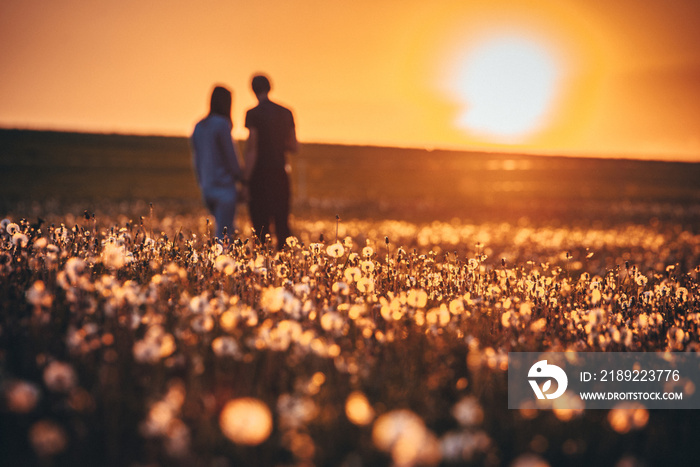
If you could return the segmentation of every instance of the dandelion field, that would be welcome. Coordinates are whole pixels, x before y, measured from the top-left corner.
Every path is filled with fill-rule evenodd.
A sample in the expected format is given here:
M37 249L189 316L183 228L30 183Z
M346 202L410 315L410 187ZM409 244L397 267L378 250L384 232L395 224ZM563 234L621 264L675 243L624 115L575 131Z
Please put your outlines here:
M695 202L626 203L566 204L541 215L511 217L508 210L473 219L411 220L411 207L392 205L393 216L345 216L343 204L297 209L291 225L296 236L279 251L253 237L243 208L235 235L217 242L200 203L177 201L94 200L87 202L24 201L6 205L0 225L0 460L2 465L218 466L261 465L389 466L436 465L694 465L700 422L692 410L650 410L626 404L610 410L507 408L507 352L512 351L657 351L694 352L698 350L700 249L699 210Z

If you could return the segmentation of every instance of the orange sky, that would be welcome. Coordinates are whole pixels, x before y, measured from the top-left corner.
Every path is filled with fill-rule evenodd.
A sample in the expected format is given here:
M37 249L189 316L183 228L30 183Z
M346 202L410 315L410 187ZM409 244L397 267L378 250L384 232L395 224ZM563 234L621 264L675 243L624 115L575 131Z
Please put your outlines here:
M27 0L0 4L0 127L186 135L207 109L208 96L214 83L223 83L234 89L235 136L244 137L243 112L255 102L248 85L251 74L262 70L272 77L274 99L294 109L300 141L443 148L478 148L549 153L567 153L700 160L700 3L695 0L486 0L476 1L358 0L351 2L336 0L179 1ZM456 70L468 68L467 58L480 44L503 37L539 45L556 64L557 83L545 117L529 133L514 140L475 132L456 123L459 115L471 110L470 98L455 94Z

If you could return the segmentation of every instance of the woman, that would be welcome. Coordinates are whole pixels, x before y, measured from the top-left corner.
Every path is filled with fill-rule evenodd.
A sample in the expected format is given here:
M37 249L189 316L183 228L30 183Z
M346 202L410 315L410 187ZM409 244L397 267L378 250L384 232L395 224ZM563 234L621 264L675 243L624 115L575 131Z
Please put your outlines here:
M239 154L231 136L232 126L231 112L232 102L232 93L223 86L216 86L211 94L210 110L209 114L197 123L190 139L194 167L198 183L206 206L216 220L216 235L223 238L226 233L232 233L234 229L233 222L235 216L237 196L236 181L242 181L243 174L239 162Z

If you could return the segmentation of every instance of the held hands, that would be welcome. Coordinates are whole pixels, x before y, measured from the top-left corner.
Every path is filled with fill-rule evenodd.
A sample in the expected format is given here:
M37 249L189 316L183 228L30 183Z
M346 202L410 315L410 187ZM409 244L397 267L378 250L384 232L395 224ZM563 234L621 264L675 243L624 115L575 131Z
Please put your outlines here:
M247 181L241 180L240 180L238 184L238 190L237 202L243 204L243 203L247 203L249 199L249 190Z

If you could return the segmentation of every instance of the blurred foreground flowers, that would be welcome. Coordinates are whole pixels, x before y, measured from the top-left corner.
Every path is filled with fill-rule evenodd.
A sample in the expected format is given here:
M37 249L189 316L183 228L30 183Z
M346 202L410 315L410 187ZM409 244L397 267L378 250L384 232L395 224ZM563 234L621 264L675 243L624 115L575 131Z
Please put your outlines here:
M108 465L541 465L613 463L632 452L652 463L662 454L681 461L685 452L674 445L673 430L698 428L698 423L677 414L651 413L641 407L623 406L602 412L573 409L508 411L506 399L507 351L698 351L700 236L691 232L627 224L607 229L447 223L419 225L393 221L340 223L296 220L299 236L288 240L280 252L240 234L221 242L211 237L203 218L142 218L135 222L121 217L69 216L39 227L19 218L0 223L0 411L0 455L16 463ZM656 454L645 447L663 445Z

